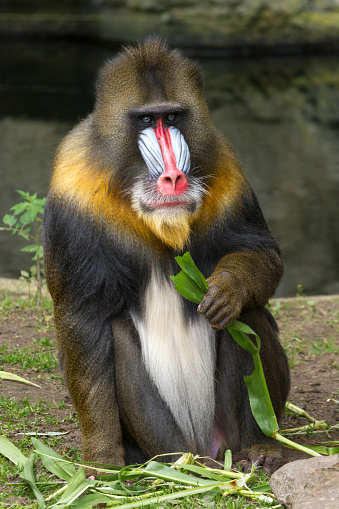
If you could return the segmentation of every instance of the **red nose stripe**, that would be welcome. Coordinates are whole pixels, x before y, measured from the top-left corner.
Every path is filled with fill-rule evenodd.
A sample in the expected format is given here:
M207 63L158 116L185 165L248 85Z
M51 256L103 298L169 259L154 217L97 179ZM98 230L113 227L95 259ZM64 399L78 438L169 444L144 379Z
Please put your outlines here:
M170 130L164 126L162 119L159 119L156 127L154 130L159 144L165 168L165 170L159 177L157 181L157 191L164 196L170 196L179 195L186 191L187 187L187 176L177 168L175 155L173 150L171 137L170 134Z
M172 145L170 133L169 129L165 127L162 119L159 119L156 128L154 129L160 148L165 167L165 173L172 173L173 171L177 173L178 171L176 164L176 160Z

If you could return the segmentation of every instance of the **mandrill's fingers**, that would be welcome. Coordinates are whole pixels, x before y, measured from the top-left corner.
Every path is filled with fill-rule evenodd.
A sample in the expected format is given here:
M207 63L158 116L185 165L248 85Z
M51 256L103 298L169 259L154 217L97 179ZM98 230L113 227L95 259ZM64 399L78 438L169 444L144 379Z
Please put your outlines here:
M233 321L240 316L242 306L241 300L232 295L232 291L227 292L227 288L222 286L212 285L203 300L198 307L198 310L211 325L214 329L223 329Z
M215 286L210 288L202 301L198 307L198 311L208 320L214 316L219 310L222 307L223 303L218 297L219 289Z

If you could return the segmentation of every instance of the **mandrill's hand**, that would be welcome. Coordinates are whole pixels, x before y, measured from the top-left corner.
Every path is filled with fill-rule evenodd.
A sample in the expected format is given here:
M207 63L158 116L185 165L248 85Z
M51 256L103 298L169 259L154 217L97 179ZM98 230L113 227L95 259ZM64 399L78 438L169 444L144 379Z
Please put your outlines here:
M236 277L226 270L220 270L213 273L211 277L207 279L209 289L204 298L198 307L198 310L211 325L214 329L223 329L228 325L238 318L242 310L245 301L240 282Z

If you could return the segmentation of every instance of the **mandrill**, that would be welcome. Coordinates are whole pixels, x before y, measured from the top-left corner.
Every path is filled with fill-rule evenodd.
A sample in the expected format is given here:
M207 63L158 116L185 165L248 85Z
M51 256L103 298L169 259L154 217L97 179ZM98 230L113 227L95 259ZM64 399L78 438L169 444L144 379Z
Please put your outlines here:
M272 402L278 419L283 411L289 388L288 363L279 341L276 322L264 306L275 291L283 271L279 249L269 230L257 201L232 146L213 125L203 96L201 72L196 64L154 36L134 47L129 47L102 68L97 81L95 110L67 135L58 149L44 216L43 237L47 283L54 302L60 360L69 391L80 418L84 461L120 465L140 463L157 455L187 451L220 460L228 447L234 453L244 450L244 462L259 458L263 466L279 454L258 427L252 415L244 377L255 369L251 355L239 347L225 328L236 318L247 324L262 338L261 357ZM199 306L185 300L175 290L169 275L179 272L174 257L188 250L207 279L209 290Z

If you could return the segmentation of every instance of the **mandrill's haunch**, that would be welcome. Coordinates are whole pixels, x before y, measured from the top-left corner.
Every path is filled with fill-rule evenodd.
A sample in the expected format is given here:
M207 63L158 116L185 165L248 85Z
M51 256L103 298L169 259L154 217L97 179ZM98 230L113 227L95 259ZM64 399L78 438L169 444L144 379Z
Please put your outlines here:
M95 110L68 134L58 149L44 219L44 244L46 277L54 303L60 357L67 385L81 422L84 461L122 465L141 462L158 454L185 451L221 459L227 447L235 453L267 441L253 419L243 378L254 370L251 355L239 347L224 328L236 318L246 323L262 338L261 357L273 405L278 418L283 410L289 388L289 371L274 319L264 307L278 285L283 269L278 247L268 228L254 194L231 145L213 125L203 95L201 74L197 65L156 38L150 38L145 43L129 48L105 65L99 74ZM179 271L173 256L189 250L198 267L208 279L209 290L199 307L183 299L174 289L169 276Z

